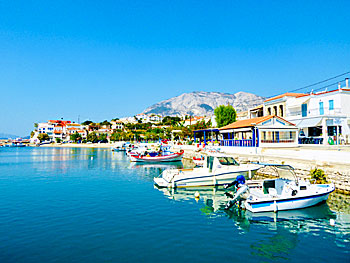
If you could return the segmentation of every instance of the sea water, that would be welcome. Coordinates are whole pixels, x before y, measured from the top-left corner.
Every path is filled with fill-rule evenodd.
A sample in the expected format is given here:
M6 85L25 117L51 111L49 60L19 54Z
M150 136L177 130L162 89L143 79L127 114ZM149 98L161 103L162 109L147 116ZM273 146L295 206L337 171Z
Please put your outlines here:
M78 148L0 148L0 262L201 262L350 262L350 218L349 197L333 193L327 203L314 207L301 210L262 214L255 214L235 209L228 212L223 209L225 204L223 190L215 188L197 190L201 198L195 199L193 190L161 190L154 187L152 178L159 175L165 168L179 168L184 166L180 163L164 164L131 164L124 152L112 152L108 149ZM335 225L330 224L333 218Z

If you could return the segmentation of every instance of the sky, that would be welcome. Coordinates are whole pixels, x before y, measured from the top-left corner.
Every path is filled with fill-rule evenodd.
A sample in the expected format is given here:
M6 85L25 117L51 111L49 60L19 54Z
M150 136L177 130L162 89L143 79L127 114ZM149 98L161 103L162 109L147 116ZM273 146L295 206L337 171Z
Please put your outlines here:
M250 92L261 96L268 97L308 85L350 70L350 1L224 1L189 1L148 1L144 0L108 1L67 1L63 0L57 1L4 1L0 1L0 132L24 136L29 135L35 122L44 122L50 119L63 119L75 121L91 120L96 122L138 114L154 103L191 91L214 91L233 94L239 91Z

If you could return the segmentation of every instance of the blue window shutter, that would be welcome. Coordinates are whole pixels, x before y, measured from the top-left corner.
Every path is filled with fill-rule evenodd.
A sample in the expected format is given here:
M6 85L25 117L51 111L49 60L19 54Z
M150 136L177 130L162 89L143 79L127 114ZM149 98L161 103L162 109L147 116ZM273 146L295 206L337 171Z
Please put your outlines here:
M307 104L302 104L302 117L306 117L307 115Z
M323 102L319 102L319 114L322 115L324 114Z
M334 100L329 100L329 110L334 110Z

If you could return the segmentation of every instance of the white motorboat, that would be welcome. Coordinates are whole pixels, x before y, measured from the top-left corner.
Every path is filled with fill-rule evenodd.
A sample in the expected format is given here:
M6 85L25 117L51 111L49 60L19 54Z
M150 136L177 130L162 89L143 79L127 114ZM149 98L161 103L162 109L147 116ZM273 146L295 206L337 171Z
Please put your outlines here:
M298 179L292 167L288 165L269 165L277 171L277 178L263 180L259 187L254 187L241 186L227 206L228 208L238 201L242 199L245 208L252 212L266 212L297 209L309 207L316 205L326 200L331 192L335 190L334 184L312 184L308 179Z
M169 187L167 188L186 187L213 186L222 185L230 183L235 180L238 175L242 175L250 179L255 173L259 169L264 166L257 164L240 164L232 157L220 154L219 154L205 156L204 167L188 169L167 169L158 177L154 178L155 184L159 187Z

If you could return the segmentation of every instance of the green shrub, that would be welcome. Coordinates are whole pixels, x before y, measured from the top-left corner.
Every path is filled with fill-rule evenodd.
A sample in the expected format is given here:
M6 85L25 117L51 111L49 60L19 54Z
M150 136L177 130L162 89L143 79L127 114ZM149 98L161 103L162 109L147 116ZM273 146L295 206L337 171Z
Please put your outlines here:
M311 169L310 174L311 179L317 180L316 181L316 183L323 184L323 183L327 183L327 179L325 174L323 170L322 169L314 168L316 169Z

